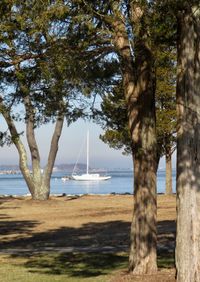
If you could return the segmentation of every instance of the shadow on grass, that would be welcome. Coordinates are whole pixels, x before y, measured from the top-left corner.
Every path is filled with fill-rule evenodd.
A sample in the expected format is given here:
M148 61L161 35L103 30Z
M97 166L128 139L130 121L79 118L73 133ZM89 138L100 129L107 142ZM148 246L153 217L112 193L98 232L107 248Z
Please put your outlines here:
M31 273L35 272L52 275L67 275L71 277L80 277L84 278L89 277L94 277L102 275L106 275L117 269L118 270L122 268L127 268L128 264L128 257L127 255L99 253L67 253L63 254L56 255L54 254L35 256L29 260L25 263L25 267L27 267Z
M51 275L66 275L79 278L94 277L108 274L115 270L123 268L127 269L128 265L128 251L129 241L130 223L121 221L111 221L100 223L92 222L84 225L78 228L64 227L46 232L34 234L28 238L11 240L10 242L0 243L0 248L16 248L20 251L10 256L14 259L23 258L27 261L23 264L30 272L39 273L43 273ZM174 251L175 229L175 221L162 221L158 223L158 266L164 268L169 268L174 267ZM21 222L21 226L17 224L16 229L19 228L18 232L21 232L24 222ZM110 251L104 251L106 246L111 248ZM50 246L51 251L44 250ZM29 224L26 228L30 228L32 223ZM57 247L59 251L54 251ZM79 248L82 248L81 252Z
M174 268L175 266L175 259L174 252L170 252L166 253L162 253L158 254L157 260L158 266L158 268Z
M8 235L16 235L16 237L20 237L21 234L31 235L35 226L39 224L39 222L38 221L22 220L18 221L14 220L12 220L12 217L11 217L6 214L6 210L8 209L18 209L18 207L6 207L2 206L4 202L7 202L12 200L12 198L8 198L10 197L6 198L0 198L0 211L4 210L4 213L0 213L0 236L4 236L4 238ZM15 239L9 239L11 240L6 239L9 245L12 241L14 242L17 240ZM1 244L1 248L3 248L5 247L3 242L1 241L0 246ZM17 210L16 211L17 214Z
M78 248L101 249L106 246L116 248L118 251L125 247L127 248L129 244L130 224L129 222L119 221L111 221L99 223L93 222L85 224L80 227L62 227L58 229L52 230L46 231L48 232L33 233L28 237L21 240L21 238L12 240L12 239L6 242L0 242L0 249L11 248L17 248L23 251L29 246L29 251L34 253L36 251L43 251L47 248L72 248L76 249ZM30 223L22 221L20 226L19 222L13 221L10 225L11 230L10 231L12 234L12 231L19 234L27 228L27 232L31 232L31 228L36 222L30 222ZM7 221L2 222L6 228ZM16 229L12 229L16 224ZM22 228L24 223L24 229Z
M128 254L130 227L130 222L122 221L92 222L85 224L80 227L63 227L45 232L35 233L33 228L41 222L33 221L15 221L11 218L7 218L5 212L0 218L1 235L7 240L0 242L0 249L17 249L17 253L10 255L14 260L20 258L25 259L24 265L29 272L40 273L45 273L51 275L65 275L82 278L99 276L108 274L117 269L123 268L127 269L128 263ZM174 263L174 258L175 221L162 221L158 223L158 263L160 267L173 267ZM110 248L109 252L105 253L106 246ZM47 252L47 248L51 248L51 252ZM15 238L10 237L6 235L14 235Z
M37 233L33 233L33 227L40 223L36 221L22 221L0 220L1 234L7 235L12 233L18 235L18 239L14 238L11 238L5 242L1 241L0 244L0 249L8 249L17 248L25 251L28 245L29 252L43 251L47 248L71 248L74 250L81 248L90 249L87 251L91 251L95 249L103 249L106 247L114 248L115 251L127 251L129 246L130 223L123 221L93 222L85 224L80 227L62 227L58 229ZM158 244L159 250L167 252L173 252L175 240L175 221L162 221L158 223ZM21 232L29 235L28 237L20 238Z

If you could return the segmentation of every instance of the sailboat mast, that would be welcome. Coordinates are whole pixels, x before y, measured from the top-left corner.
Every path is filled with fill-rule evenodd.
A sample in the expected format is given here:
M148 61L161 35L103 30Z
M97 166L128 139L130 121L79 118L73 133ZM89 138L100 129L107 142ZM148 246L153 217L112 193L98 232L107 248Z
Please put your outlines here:
M88 175L89 171L89 129L87 132L87 168L86 172Z

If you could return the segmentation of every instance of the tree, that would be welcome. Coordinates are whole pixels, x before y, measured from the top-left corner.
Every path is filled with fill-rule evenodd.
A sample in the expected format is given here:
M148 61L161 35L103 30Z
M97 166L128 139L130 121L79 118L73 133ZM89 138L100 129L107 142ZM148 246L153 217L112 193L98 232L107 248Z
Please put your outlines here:
M176 66L175 68L176 57L175 59L176 52L170 47L159 46L157 51L155 72L156 74L156 129L157 139L157 149L158 161L162 156L166 156L166 194L172 194L172 174L171 157L176 147L176 114L175 91L175 74ZM95 117L98 123L102 126L106 133L100 136L101 140L106 143L111 147L117 149L123 149L125 154L131 154L131 138L128 126L128 111L124 97L122 83L118 83L113 90L113 91L104 96L101 105L101 110L97 111Z
M176 257L177 279L178 282L200 281L200 192L199 176L200 168L200 117L199 113L200 105L200 96L199 92L200 86L200 8L199 1L181 1L177 1L178 39L178 47L177 102L178 117L177 136L177 226L176 249Z
M131 149L134 161L134 180L135 194L134 211L131 232L130 270L137 274L142 273L153 273L157 270L156 255L156 181L157 159L156 141L155 118L155 85L154 64L153 43L150 36L151 32L150 28L151 24L152 14L151 3L147 1L94 1L79 1L81 7L98 30L99 37L104 36L114 48L112 49L118 57L122 79L124 96L127 104L128 112L128 120L131 139Z
M3 1L0 5L1 16L0 29L0 48L1 86L0 111L4 118L8 126L12 140L18 151L19 157L20 168L31 194L33 199L42 200L48 199L50 191L50 179L58 148L58 143L61 133L65 116L68 124L77 119L82 113L83 104L75 102L79 99L80 90L76 78L79 71L78 64L74 64L77 52L70 46L71 42L77 39L76 34L67 33L71 27L69 23L63 25L61 21L63 14L67 17L67 9L60 10L59 1L51 5L46 1L30 1L28 0L21 3L14 1ZM47 165L42 174L41 170L39 149L35 137L35 127L50 121L55 122L55 127L51 142ZM27 165L27 153L21 139L21 134L17 130L15 123L19 119L24 121L26 125L26 136L31 157L32 167L32 173ZM24 106L24 118L15 112L14 107L20 104ZM66 34L70 35L67 39ZM65 37L62 37L64 31Z
M131 145L131 140L130 131L128 125L128 111L126 102L124 98L123 87L122 83L120 82L113 88L112 92L107 93L102 99L101 106L100 110L96 109L94 115L95 121L101 125L104 130L104 134L100 135L100 138L103 142L108 144L111 148L118 149L123 149L123 154L132 154Z

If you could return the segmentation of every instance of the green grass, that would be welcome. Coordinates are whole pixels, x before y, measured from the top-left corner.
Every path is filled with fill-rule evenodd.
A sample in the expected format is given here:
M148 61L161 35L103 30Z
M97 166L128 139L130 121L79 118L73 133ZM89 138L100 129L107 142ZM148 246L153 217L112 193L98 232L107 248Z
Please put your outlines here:
M175 262L174 253L165 253L158 255L158 261L157 261L159 269L160 268L174 268L175 266Z
M61 254L55 253L48 253L44 254L40 254L36 255L30 254L30 256L24 256L20 254L16 255L0 255L0 281L7 282L57 282L55 281L64 282L77 282L81 281L86 282L105 282L110 281L111 276L121 269L127 269L128 265L128 255L124 253L113 254L91 253L65 253ZM161 268L170 268L174 267L174 255L171 253L163 253L158 255L158 266Z
M45 254L23 258L20 256L0 256L0 281L7 282L15 281L26 282L52 282L56 281L63 282L76 282L80 281L91 282L100 282L109 281L111 276L115 271L123 268L127 269L128 257L124 254L103 254L91 253L87 254L73 253L68 254Z

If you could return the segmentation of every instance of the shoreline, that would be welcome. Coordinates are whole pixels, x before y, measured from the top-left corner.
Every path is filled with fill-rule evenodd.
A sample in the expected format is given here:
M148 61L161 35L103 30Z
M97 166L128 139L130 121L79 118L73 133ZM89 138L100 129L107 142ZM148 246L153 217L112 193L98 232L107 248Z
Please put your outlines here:
M92 193L74 194L68 194L64 193L58 194L50 194L49 199L52 197L55 198L60 198L64 197L69 198L75 197L77 198L85 196L135 196L133 195L135 194L126 192L124 193L117 193L114 192L110 193L103 193L105 194ZM0 199L9 198L14 198L12 199L21 198L31 198L31 194L27 193L29 194L18 195L6 194L1 195L0 193ZM159 192L158 191L157 196L161 195L168 196L174 196L177 194L174 192L170 195L166 195L165 193Z

